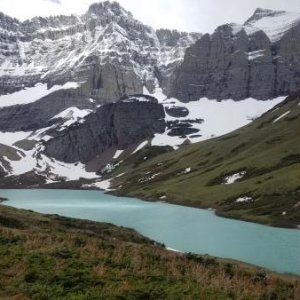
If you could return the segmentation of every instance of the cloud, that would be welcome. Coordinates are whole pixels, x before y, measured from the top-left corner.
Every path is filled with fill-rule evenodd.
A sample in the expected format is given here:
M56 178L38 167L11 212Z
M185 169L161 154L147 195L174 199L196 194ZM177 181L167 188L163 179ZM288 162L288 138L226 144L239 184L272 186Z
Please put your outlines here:
M125 9L130 11L135 18L156 29L161 28L165 28L176 29L184 31L193 31L205 33L214 31L216 27L222 24L234 22L237 23L244 23L253 13L256 8L259 7L281 10L300 11L300 0L260 0L242 1L244 5L241 5L241 0L164 0L114 0L119 2ZM36 16L65 15L75 14L82 15L87 11L90 4L105 0L28 0L24 1L16 0L0 0L0 11L10 16L18 18L22 21ZM33 11L32 7L36 8Z
M56 4L61 4L61 0L46 0L44 1L49 1Z

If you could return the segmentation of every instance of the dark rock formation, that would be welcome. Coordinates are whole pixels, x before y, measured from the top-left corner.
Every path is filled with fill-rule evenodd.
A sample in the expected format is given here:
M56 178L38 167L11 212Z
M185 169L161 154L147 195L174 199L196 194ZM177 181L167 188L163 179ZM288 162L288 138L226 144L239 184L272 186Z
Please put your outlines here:
M168 134L170 136L177 136L184 137L188 135L194 134L199 132L200 130L196 128L193 128L193 124L199 124L203 123L204 120L200 119L195 119L191 120L187 119L186 120L182 120L168 121L167 124L167 128L169 129Z
M189 127L187 124L178 124L178 127L172 128L168 133L169 136L177 136L184 137L191 134L198 133L199 131L198 129Z
M287 95L299 89L300 85L300 18L288 27L283 27L282 32L278 32L278 38L272 38L277 33L267 33L254 27L257 20L266 17L274 17L286 13L258 9L255 13L244 25L229 24L218 27L212 35L207 34L186 50L184 61L172 76L171 84L168 91L168 95L179 99L184 102L197 100L202 97L207 97L211 99L229 99L240 100L250 97L263 100Z
M95 104L91 103L88 97L76 90L60 90L49 95L35 102L23 105L7 106L9 107L0 108L0 131L8 131L12 132L17 131L29 131L47 127L50 126L56 122L52 117L64 110L70 107L76 107L80 109L95 109Z
M144 102L131 101L127 102L120 102L108 104L101 107L94 113L86 117L84 124L78 124L62 132L58 132L56 137L48 141L45 145L45 153L51 157L66 162L73 163L79 161L85 163L100 155L109 148L124 149L136 143L152 137L154 133L163 133L165 129L164 112L163 106L159 104L151 102Z
M169 107L166 107L165 109L167 114L173 117L177 118L181 117L185 117L189 115L189 110L187 108L179 106L173 106Z
M234 34L234 28L230 25L225 25L218 28L213 35L205 35L195 44L187 49L184 61L175 73L171 88L170 95L180 99L182 102L195 101L202 97L207 97L213 99L234 99L238 100L246 98L250 96L262 98L269 98L273 93L273 84L270 89L264 86L262 91L256 89L259 84L260 87L262 78L269 75L274 73L270 48L270 42L265 34L261 31L257 34L249 39L244 29ZM249 61L248 53L252 51L264 51L264 56L258 61ZM266 64L268 69L261 74L260 71L265 70ZM273 83L272 78L267 78Z
M277 94L281 94L287 95L291 93L296 92L300 87L300 24L290 29L281 39L275 43L272 48L274 54L275 76L275 89Z

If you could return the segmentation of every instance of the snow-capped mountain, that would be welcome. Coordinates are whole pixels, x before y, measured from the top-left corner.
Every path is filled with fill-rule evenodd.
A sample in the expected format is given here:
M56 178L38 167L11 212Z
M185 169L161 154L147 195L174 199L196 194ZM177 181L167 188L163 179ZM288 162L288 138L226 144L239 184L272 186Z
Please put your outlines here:
M164 30L156 31L134 19L132 15L121 7L118 3L107 1L91 5L87 13L81 16L61 16L45 18L37 17L22 23L5 15L0 15L0 81L1 93L14 90L23 86L32 85L42 81L51 84L70 80L85 81L90 80L94 89L102 85L108 85L103 92L94 94L94 98L115 100L113 99L124 94L141 93L143 85L154 86L157 72L164 78L183 58L185 49L196 41L202 35L197 33L181 33L176 31ZM114 80L118 83L114 85L107 81L108 76L110 80ZM103 74L97 74L99 68L104 69ZM105 64L111 66L104 68Z
M87 13L81 16L61 16L45 18L38 17L24 22L0 14L0 175L16 185L21 175L23 181L33 185L36 181L50 183L56 181L98 177L105 165L109 168L146 146L170 146L176 149L186 143L193 143L224 134L247 124L283 100L285 96L300 86L300 64L298 60L300 50L299 25L296 14L258 10L244 25L228 24L221 26L211 36L198 33L186 33L163 29L156 31L138 21L117 3L107 1L91 5Z
M300 13L283 11L277 11L266 9L258 8L255 12L253 16L245 22L244 27L250 35L260 30L264 31L267 35L271 42L274 43L280 40L284 35L288 33L288 31L300 24Z

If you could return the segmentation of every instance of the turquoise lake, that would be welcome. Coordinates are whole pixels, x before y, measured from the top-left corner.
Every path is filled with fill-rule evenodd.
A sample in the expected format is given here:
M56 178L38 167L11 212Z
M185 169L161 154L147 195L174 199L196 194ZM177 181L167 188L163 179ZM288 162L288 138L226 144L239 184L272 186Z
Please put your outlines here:
M208 254L213 256L233 259L264 267L282 273L291 273L300 275L300 230L276 228L218 217L211 211L157 202L147 202L132 198L118 197L106 194L101 191L46 190L0 190L0 197L5 197L9 199L4 205L31 210L42 213L59 215L110 223L131 228L152 239L165 244L167 247L185 252L192 252L200 254Z

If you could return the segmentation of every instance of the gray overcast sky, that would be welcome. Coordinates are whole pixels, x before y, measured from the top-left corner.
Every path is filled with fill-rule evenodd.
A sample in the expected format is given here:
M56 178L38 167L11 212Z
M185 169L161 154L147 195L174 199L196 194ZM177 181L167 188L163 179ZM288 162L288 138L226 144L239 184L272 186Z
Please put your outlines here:
M212 32L218 25L231 22L242 23L252 14L257 7L300 12L300 0L250 0L246 1L238 0L119 0L118 2L126 9L132 12L135 18L155 28L165 28L176 29L184 31ZM36 16L44 16L62 14L81 14L85 12L90 4L99 1L91 0L0 0L0 11L17 18L23 20Z

